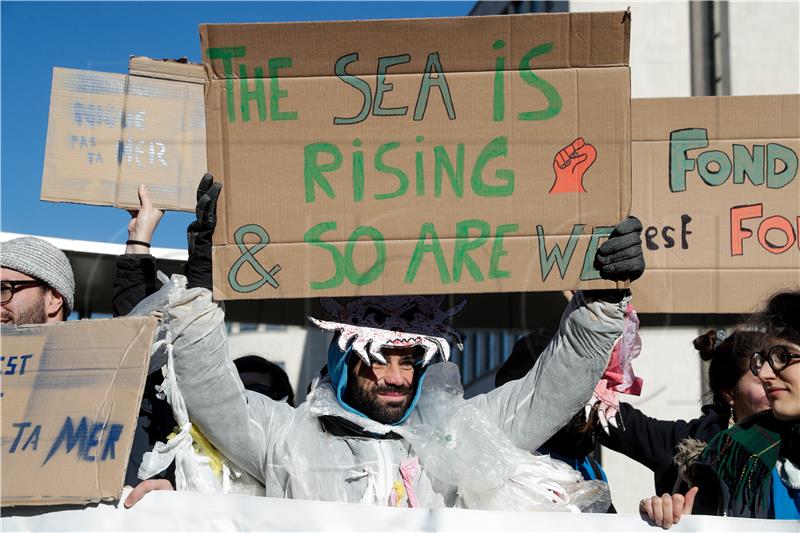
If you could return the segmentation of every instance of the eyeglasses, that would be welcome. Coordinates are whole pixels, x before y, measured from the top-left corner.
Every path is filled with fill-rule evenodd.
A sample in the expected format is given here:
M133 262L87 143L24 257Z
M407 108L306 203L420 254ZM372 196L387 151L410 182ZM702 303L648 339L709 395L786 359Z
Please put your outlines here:
M44 282L37 280L14 280L12 281L4 281L0 282L0 303L4 304L10 302L17 291L27 288L44 285Z
M783 345L775 345L768 350L766 356L758 351L751 356L749 366L752 373L757 377L765 361L769 364L774 373L778 373L785 369L793 359L800 359L800 354L792 353Z

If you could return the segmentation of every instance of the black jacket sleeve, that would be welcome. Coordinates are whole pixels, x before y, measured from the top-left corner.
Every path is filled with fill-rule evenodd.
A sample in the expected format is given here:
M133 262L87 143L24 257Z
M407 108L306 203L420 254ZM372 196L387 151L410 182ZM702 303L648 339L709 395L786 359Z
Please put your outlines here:
M155 372L147 377L133 438L133 442L125 477L126 485L136 486L139 482L138 471L144 453L151 450L157 441L166 442L166 437L173 429L175 425L170 406L163 400L157 398L156 385L161 383L163 379L160 372ZM112 305L114 317L126 315L142 300L157 291L156 258L148 254L125 254L117 258L112 297ZM154 477L167 479L175 486L173 463L166 470Z
M115 275L112 293L112 307L114 317L127 315L141 300L157 291L156 260L154 256L147 254L124 254L117 258Z
M723 429L718 415L712 409L701 417L688 421L681 420L665 421L649 417L629 404L620 403L620 412L624 425L624 429L610 427L610 435L600 432L599 443L640 463L653 471L656 494L672 492L679 472L673 462L676 447L682 440L690 437L706 441Z

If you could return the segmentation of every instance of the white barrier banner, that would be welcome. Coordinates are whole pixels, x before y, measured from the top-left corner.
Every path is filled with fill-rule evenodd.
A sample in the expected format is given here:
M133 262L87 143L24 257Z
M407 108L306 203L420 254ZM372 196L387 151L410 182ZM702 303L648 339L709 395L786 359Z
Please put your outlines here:
M99 504L79 509L33 508L4 508L0 529L5 532L18 531L327 531L623 531L649 531L655 533L663 530L648 525L638 515L498 512L452 509L406 509L326 502L183 492L152 492L130 509L124 509L121 505ZM671 531L676 532L722 532L726 533L764 531L797 533L800 526L797 521L758 520L701 516L685 516Z

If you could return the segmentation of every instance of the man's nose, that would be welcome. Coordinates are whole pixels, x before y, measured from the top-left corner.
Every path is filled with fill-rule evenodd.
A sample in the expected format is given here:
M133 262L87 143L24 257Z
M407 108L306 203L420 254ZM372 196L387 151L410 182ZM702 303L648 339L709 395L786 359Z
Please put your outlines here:
M404 379L402 375L400 366L395 364L389 364L384 375L384 379L385 383L393 385L405 385Z

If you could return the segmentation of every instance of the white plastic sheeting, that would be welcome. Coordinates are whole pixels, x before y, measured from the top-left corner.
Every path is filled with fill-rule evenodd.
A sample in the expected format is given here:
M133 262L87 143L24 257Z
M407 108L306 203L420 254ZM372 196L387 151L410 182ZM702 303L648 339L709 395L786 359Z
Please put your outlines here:
M364 505L232 495L224 495L181 492L152 492L129 510L106 503L80 509L44 512L40 509L22 508L3 509L0 530L5 532L18 531L304 531L605 531L646 531L657 533L664 530L650 526L638 516L604 514L500 512L453 509L401 509ZM727 533L765 531L797 533L800 525L797 521L778 521L696 516L686 516L670 532L723 532Z

